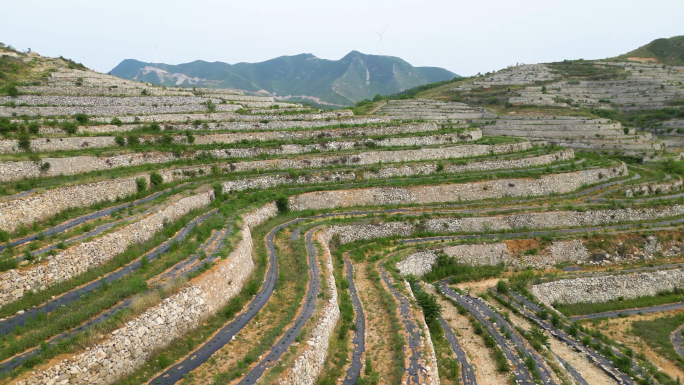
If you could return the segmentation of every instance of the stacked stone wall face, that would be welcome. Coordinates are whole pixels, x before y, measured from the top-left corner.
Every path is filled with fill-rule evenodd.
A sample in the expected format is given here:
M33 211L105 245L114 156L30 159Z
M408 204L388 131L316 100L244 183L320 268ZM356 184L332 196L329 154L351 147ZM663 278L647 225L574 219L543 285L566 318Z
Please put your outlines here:
M429 186L421 186L402 188L374 188L350 190L314 192L305 194L290 198L290 207L297 211L308 209L327 209L343 207L400 204L427 204L439 202L451 202L508 197L541 196L556 193L567 193L576 190L585 185L596 183L627 174L627 167L623 164L615 167L580 171L572 173L545 175L537 179L505 179L472 183Z
M681 190L683 185L682 179L678 179L672 182L649 184L643 185L630 188L624 191L627 197L639 196L643 195L646 196L656 194L666 194L675 191Z
M136 177L132 177L93 183L59 188L39 193L32 194L26 197L0 202L0 229L10 232L15 231L22 224L28 226L34 222L46 219L68 208L85 207L102 201L113 201L117 198L123 198L137 192ZM141 175L145 180L149 183L149 175Z
M409 255L396 264L402 275L412 274L419 277L431 271L433 267L437 262L438 253L442 253L460 262L474 266L488 266L501 264L514 267L522 267L531 266L541 268L565 262L582 262L589 259L589 253L579 239L554 242L538 255L531 255L513 256L510 252L506 243L476 244L469 244L450 246L441 249L417 252Z
M166 347L172 341L183 336L200 325L202 321L222 307L241 290L244 283L254 268L252 256L253 244L250 230L277 214L277 210L274 204L268 204L243 216L241 239L228 257L212 269L188 284L186 288L149 309L122 327L109 334L104 341L81 353L43 370L37 371L16 384L27 385L54 383L65 380L70 384L111 384L139 368L157 351Z
M192 210L207 207L213 198L213 191L209 191L183 198L161 210L144 218L105 235L69 248L56 255L45 263L23 269L16 269L0 274L0 306L21 298L29 291L42 291L57 283L65 281L83 273L90 268L104 263L123 252L132 244L141 243L151 239L153 235L164 227L165 223L174 221Z
M418 125L371 128L324 130L317 131L305 130L296 131L207 134L195 136L193 144L198 145L225 144L236 143L244 140L255 141L279 141L302 140L318 138L337 138L357 136L361 137L432 131L437 130L437 126L433 124ZM366 139L359 141L330 145L324 144L320 145L296 146L299 152L316 149L323 151L330 151L353 148L361 144L372 143L380 147L395 146L419 146L470 141L480 139L482 135L479 130L474 130L465 133L403 138L389 138L377 140ZM100 137L77 137L39 138L30 140L30 149L34 152L43 152L77 150L96 148L117 147L116 139L110 135ZM19 140L0 140L0 153L19 153L24 152L19 146ZM181 144L188 144L188 136L173 136L174 143ZM216 150L211 153L224 158L231 155L230 151ZM143 139L153 142L157 142L161 136L148 136ZM54 133L60 134L61 129L53 129ZM272 152L261 150L267 153Z
M6 162L0 162L0 182L6 182L18 180L25 178L34 178L48 176L73 175L93 171L114 169L120 167L128 167L149 164L157 164L169 162L179 159L171 153L153 152L148 152L144 153L135 153L112 156L108 157L82 156L58 158L42 158L40 162L28 161ZM49 169L45 170L41 169L41 165L46 163L50 165Z
M377 171L316 173L294 178L286 174L266 176L223 182L223 192L242 191L247 189L268 188L284 185L316 184L355 180L359 172L362 179L371 179L414 176L415 175L431 175L437 173L438 164L426 164L421 165L394 167L383 167ZM558 161L574 159L574 154L572 150L565 150L557 153L522 159L495 161L472 162L466 165L446 165L444 171L448 173L455 173L467 171L481 171L544 165ZM205 174L210 170L204 170Z
M469 157L523 151L531 147L529 141L511 144L497 145L467 145L437 148L428 148L415 150L381 151L364 152L354 155L318 157L274 159L261 161L249 161L230 164L228 170L239 172L243 171L277 169L301 169L342 165L364 165L382 162L396 162ZM44 158L37 162L32 161L0 162L0 182L5 182L44 176L71 175L93 171L149 164L164 163L180 159L171 153L155 152L135 153L106 157L83 156L59 158ZM234 156L245 156L256 155L257 151L250 149L227 150ZM184 170L192 172L200 170L211 171L211 166L206 167L192 167L176 170L176 175L182 175ZM279 152L288 153L302 149L299 147L286 146ZM40 169L43 163L49 163L50 167L46 170ZM175 175L167 172L163 175ZM203 150L200 155L204 156Z
M674 269L661 271L629 274L602 276L555 281L532 286L532 293L542 302L550 305L556 302L570 304L592 302L596 303L605 302L621 298L628 299L640 297L657 295L660 291L671 291L677 288L684 288L684 269Z
M327 274L326 281L328 285L328 290L330 294L330 298L324 306L320 318L314 328L309 339L306 342L306 350L297 357L292 368L281 376L279 380L279 384L284 385L312 385L317 383L318 377L324 368L330 341L335 328L340 317L340 311L337 298L338 297L336 288L331 255L328 245L329 239L325 233L319 233L317 238L322 246L324 255Z

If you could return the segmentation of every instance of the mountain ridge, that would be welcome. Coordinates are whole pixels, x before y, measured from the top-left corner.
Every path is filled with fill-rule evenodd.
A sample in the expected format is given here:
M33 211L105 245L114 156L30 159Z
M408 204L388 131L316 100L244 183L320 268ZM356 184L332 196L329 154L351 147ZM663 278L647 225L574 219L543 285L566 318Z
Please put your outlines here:
M338 60L321 59L310 53L279 57L262 62L229 64L222 62L208 62L201 60L175 65L147 63L133 59L125 59L109 72L113 75L130 80L139 80L159 85L188 87L233 88L254 93L271 95L281 100L290 100L293 95L303 99L310 99L322 104L345 106L351 105L360 100L371 98L377 94L388 95L417 86L460 77L448 70L437 67L414 67L402 59L390 56L368 55L354 50Z

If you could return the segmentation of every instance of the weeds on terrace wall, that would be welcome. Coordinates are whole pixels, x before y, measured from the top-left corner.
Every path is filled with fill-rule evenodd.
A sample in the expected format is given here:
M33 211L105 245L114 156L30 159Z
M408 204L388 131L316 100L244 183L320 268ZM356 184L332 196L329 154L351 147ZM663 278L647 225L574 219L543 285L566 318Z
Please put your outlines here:
M444 254L439 254L437 262L433 267L431 271L423 276L424 282L433 282L450 277L450 283L453 284L466 281L478 281L493 277L499 276L503 272L504 268L503 263L491 266L474 266L466 264Z

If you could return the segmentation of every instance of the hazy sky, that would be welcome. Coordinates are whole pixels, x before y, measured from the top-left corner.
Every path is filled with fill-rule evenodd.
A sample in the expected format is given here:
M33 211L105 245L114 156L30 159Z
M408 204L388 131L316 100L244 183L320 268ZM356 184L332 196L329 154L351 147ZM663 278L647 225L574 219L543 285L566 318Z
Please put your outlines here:
M619 0L565 1L553 0L459 1L395 1L349 0L345 1L303 0L296 1L244 0L215 1L75 0L0 0L0 41L22 50L29 47L43 55L69 57L98 71L107 72L127 57L154 63L157 43L159 62L178 64L196 60L235 62L257 62L283 55L310 53L324 59L339 59L352 50L373 54L380 53L379 37L372 31L380 32L386 27L383 54L401 57L415 66L440 66L463 76L500 69L517 62L533 63L582 58L589 59L609 57L624 53L657 38L684 34L684 0Z

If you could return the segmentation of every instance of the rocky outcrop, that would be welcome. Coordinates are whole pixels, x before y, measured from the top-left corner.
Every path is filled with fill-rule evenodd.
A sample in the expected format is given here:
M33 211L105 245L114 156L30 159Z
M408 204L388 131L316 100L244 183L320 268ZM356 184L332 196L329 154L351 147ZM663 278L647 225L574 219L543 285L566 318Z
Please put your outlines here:
M628 299L655 295L662 291L671 291L677 288L684 288L684 269L667 270L651 272L581 278L555 281L531 286L532 293L542 302L547 304L560 303L600 303L621 298Z
M26 379L19 381L16 385L60 384L64 381L69 384L111 384L142 366L155 352L199 326L204 319L218 310L239 292L253 270L251 229L277 214L277 209L274 204L268 204L243 216L242 237L228 257L219 261L213 268L199 277L175 294L149 309L110 334L101 342L79 354L75 355L45 369L34 372Z
M101 265L124 251L132 244L145 242L153 237L156 232L163 229L166 223L172 222L195 209L207 207L213 199L213 190L179 199L165 208L138 221L122 227L105 235L69 248L61 252L45 263L22 269L16 269L0 274L0 306L21 298L29 291L42 291L53 285L70 279L83 273L92 267Z
M326 280L328 287L330 298L324 306L319 319L306 343L306 350L299 355L295 360L292 368L280 376L279 383L282 385L312 385L317 383L317 380L324 367L331 338L340 316L340 311L337 298L337 293L331 255L328 246L329 239L327 234L319 233L317 238L322 246L324 255L327 275Z
M583 186L596 183L627 174L625 163L619 166L559 174L544 175L538 179L503 179L471 183L429 186L356 189L352 190L312 192L290 198L290 208L296 211L310 209L329 209L343 207L402 204L427 204L439 202L455 202L493 198L537 196L566 193L576 190Z

